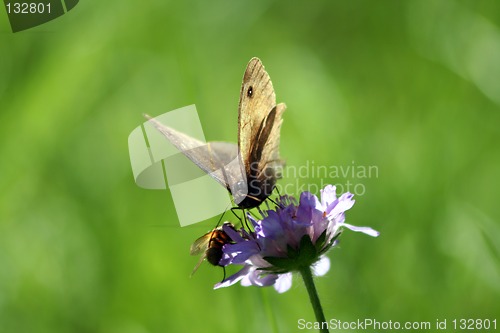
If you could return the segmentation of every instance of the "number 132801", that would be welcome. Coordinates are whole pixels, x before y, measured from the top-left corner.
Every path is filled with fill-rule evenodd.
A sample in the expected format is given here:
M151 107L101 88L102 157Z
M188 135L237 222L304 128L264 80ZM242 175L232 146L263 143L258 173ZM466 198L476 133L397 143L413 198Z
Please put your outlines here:
M44 4L46 3L20 3L16 2L14 3L7 3L6 5L7 13L9 14L13 13L14 14L41 14L46 13L51 14L51 3Z

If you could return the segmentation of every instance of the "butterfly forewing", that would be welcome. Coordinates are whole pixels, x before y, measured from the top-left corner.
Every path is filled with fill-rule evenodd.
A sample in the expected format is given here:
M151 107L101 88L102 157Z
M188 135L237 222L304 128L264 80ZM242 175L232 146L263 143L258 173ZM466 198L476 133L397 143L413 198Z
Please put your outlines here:
M279 157L279 140L282 115L286 108L285 104L276 105L275 93L269 76L261 62L258 58L252 58L247 66L244 76L240 94L239 115L239 129L238 133L239 153L245 171L248 190L247 197L239 205L245 208L256 207L270 195L278 177L278 169L282 163Z
M272 109L276 104L276 99L271 80L262 63L259 58L252 58L248 64L244 73L242 85L240 93L239 110L238 141L240 157L245 166L246 171L249 172L250 165L249 164L252 143L256 138L262 123Z
M212 177L231 192L232 185L244 179L244 175L239 167L236 168L232 166L238 163L237 155L238 149L236 144L224 142L213 142L205 143L165 125L153 118L149 118L150 123L161 133L181 152L201 169Z

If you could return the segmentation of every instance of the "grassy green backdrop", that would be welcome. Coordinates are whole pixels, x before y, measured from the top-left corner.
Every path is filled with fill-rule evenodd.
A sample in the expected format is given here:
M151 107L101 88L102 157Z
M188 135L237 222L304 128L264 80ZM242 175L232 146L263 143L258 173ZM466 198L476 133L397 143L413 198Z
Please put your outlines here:
M291 290L281 295L269 289L235 287L214 291L211 287L223 277L220 270L204 264L193 278L188 277L198 258L188 256L189 244L217 221L180 229L169 192L143 190L134 184L127 150L127 134L143 121L142 113L158 114L196 103L207 139L236 141L237 104L243 71L250 57L259 56L272 77L278 100L288 104L282 129L281 153L291 167L314 161L318 165L351 165L378 166L378 178L300 179L305 184L361 182L367 190L346 217L351 224L371 226L382 233L377 239L346 231L340 248L329 253L333 265L327 276L316 280L327 318L346 320L372 318L381 321L431 321L459 318L500 318L499 131L500 115L500 3L493 1L318 1L314 3L257 0L249 2L193 1L81 1L71 12L43 26L12 35L3 8L0 12L0 332L107 332L132 333L161 332L272 332L273 318L279 332L297 332L298 319L315 320L302 282L297 278Z

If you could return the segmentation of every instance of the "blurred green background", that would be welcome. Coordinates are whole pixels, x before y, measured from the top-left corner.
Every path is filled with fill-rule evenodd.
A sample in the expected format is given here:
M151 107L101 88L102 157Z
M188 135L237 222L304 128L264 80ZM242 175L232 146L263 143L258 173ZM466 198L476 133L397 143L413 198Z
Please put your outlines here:
M273 319L279 332L296 332L298 319L315 320L303 283L297 276L291 290L281 295L272 290L238 286L214 291L211 287L222 278L222 270L204 264L193 278L188 277L198 258L189 256L189 244L216 223L217 218L189 227L179 228L169 191L142 190L133 183L126 138L143 120L142 113L159 114L187 105L196 104L208 140L236 141L238 96L244 68L251 57L260 56L273 81L278 102L287 102L281 138L281 154L289 166L299 166L313 160L316 165L377 166L379 176L369 178L301 179L302 184L361 183L366 191L347 214L347 223L370 226L382 232L378 239L346 231L339 248L329 253L333 265L327 276L316 281L327 319L353 320L371 318L381 321L431 321L459 318L500 318L500 189L500 2L493 1L318 1L314 3L257 0L252 2L190 1L82 1L70 13L37 28L12 34L3 8L0 23L0 332L113 332L126 333L169 332L273 332ZM292 178L284 178L281 184L294 183Z

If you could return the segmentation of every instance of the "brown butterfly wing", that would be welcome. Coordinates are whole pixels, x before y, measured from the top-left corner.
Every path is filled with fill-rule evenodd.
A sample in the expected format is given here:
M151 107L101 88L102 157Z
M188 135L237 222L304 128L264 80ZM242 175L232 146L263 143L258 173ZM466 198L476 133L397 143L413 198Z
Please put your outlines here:
M281 170L283 163L279 156L280 130L282 122L282 115L286 108L286 104L280 103L272 109L263 122L262 130L259 134L257 139L252 146L251 155L251 172L250 174L253 178L255 183L260 185L260 193L264 196L270 195L278 178L281 178Z
M271 80L262 63L259 58L252 58L248 64L244 73L242 85L240 93L239 112L238 144L241 159L244 163L250 160L251 147L254 140L264 119L276 104L276 99ZM247 175L249 172L249 165L245 165Z
M246 68L240 93L238 142L241 161L247 176L248 190L248 198L239 205L245 208L251 208L257 206L270 195L278 176L276 170L282 163L279 157L279 139L283 113L286 108L284 104L276 105L276 99L271 80L262 63L258 58L252 58Z
M242 172L239 167L235 167L235 163L239 165L237 157L237 145L232 143L220 142L212 142L206 143L165 125L153 118L147 117L152 125L181 152L206 173L212 177L231 192L231 188L242 179Z

